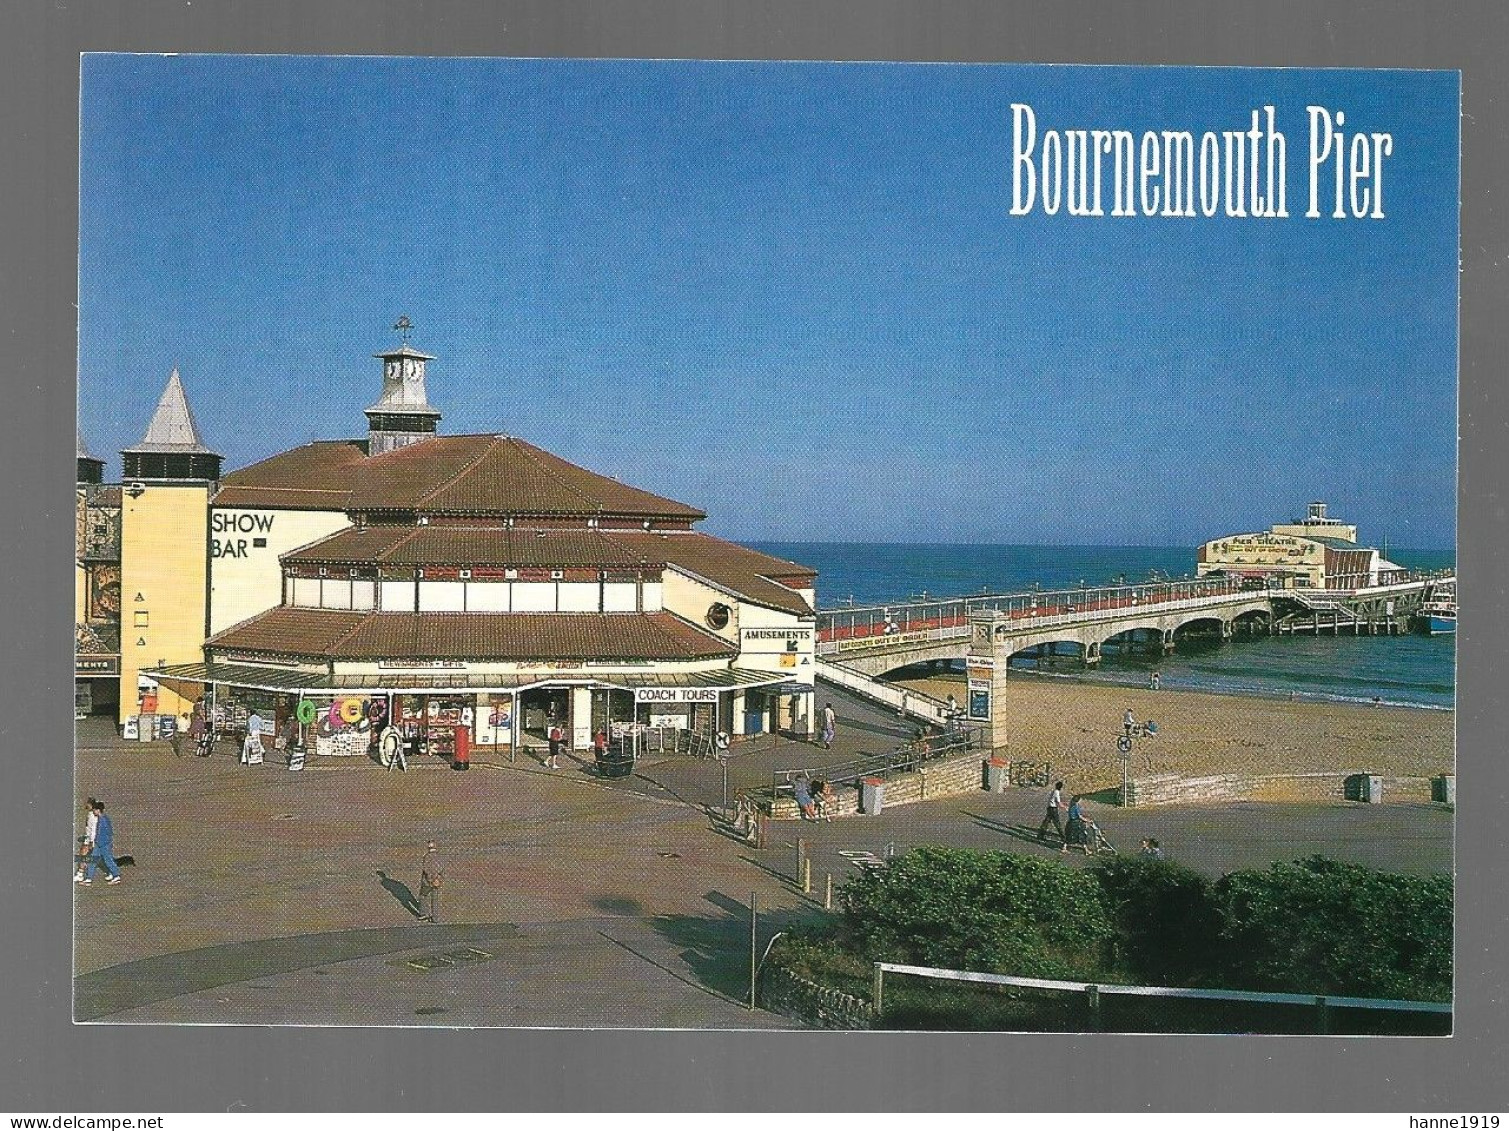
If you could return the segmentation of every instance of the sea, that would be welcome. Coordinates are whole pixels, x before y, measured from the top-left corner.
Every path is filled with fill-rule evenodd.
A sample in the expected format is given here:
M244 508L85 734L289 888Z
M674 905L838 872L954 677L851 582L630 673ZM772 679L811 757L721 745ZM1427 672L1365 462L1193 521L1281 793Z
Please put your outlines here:
M1455 640L1449 635L1410 634L1395 636L1290 636L1184 643L1170 656L1107 652L1096 670L1062 666L1036 672L1043 677L1143 686L1156 668L1163 688L1325 701L1373 703L1449 711L1455 706ZM1195 575L1194 552L1181 547L894 544L765 542L751 544L768 553L817 569L820 610L920 599L1029 591L1034 583L1046 588L1138 582L1156 572L1173 578ZM1439 569L1453 566L1452 551L1390 549L1390 559L1413 569Z

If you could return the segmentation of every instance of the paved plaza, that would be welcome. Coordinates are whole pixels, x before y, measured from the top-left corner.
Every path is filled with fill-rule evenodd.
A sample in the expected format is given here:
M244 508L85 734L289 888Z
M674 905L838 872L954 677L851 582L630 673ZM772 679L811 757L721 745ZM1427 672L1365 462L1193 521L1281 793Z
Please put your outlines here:
M552 774L531 760L482 759L464 774L423 758L407 773L388 772L366 759L313 760L298 774L276 763L242 767L226 744L211 759L175 758L166 744L122 744L105 721L80 723L76 792L104 798L116 823L117 851L135 858L121 885L76 887L76 1015L79 1020L704 1028L793 1028L791 1020L747 1008L750 898L760 906L760 946L776 931L818 915L827 875L837 884L868 861L922 842L1039 853L1082 867L1086 859L1035 842L1043 791L978 792L825 823L775 822L769 846L757 851L725 832L712 812L721 800L723 771L716 763L675 759L649 764L630 782L601 783L577 763ZM1444 871L1452 867L1452 814L1436 806L1236 805L1133 810L1093 806L1092 813L1121 851L1134 851L1142 836L1158 836L1170 857L1212 874L1317 853L1403 871ZM825 764L890 747L907 729L884 712L836 695L841 735L832 752L774 737L740 747L728 766L732 791L768 781L772 768ZM413 904L425 841L436 839L447 869L438 926L419 922ZM815 890L806 896L795 885L797 837L809 842Z

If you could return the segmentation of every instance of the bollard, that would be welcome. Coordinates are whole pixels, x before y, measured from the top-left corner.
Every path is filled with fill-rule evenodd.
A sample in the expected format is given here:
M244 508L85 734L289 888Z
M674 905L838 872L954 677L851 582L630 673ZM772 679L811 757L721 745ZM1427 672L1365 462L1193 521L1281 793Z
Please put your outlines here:
M810 858L803 858L801 865L801 889L804 894L811 894L811 862Z
M798 878L800 877L803 867L808 858L807 853L807 842L805 838L798 837L796 844L796 866Z
M825 887L824 906L825 910L831 911L833 906L833 876L829 872L826 877Z

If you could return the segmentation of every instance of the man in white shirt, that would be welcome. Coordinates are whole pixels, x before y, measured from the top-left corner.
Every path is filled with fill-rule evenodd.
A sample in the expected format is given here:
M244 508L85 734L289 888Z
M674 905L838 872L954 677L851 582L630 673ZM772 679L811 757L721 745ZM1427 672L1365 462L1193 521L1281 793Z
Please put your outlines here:
M241 762L245 764L262 761L263 750L262 739L262 720L258 712L254 711L249 715L246 737L244 741Z
M1038 831L1038 841L1045 842L1045 834L1050 824L1055 828L1061 842L1066 842L1060 815L1060 811L1063 806L1062 798L1063 782L1057 780L1047 800L1046 812Z

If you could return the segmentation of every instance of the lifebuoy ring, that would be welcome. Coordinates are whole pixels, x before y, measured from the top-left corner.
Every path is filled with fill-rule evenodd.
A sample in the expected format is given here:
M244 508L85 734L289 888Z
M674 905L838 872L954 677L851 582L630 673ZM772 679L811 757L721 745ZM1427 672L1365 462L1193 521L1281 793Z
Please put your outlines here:
M316 704L309 700L300 700L296 712L297 721L303 725L308 725L314 722L317 714Z
M352 698L342 701L340 708L340 718L348 724L354 725L362 720L364 713L363 703L360 699Z
M386 714L386 706L382 699L374 699L369 702L367 709L367 713L368 717L375 726Z

